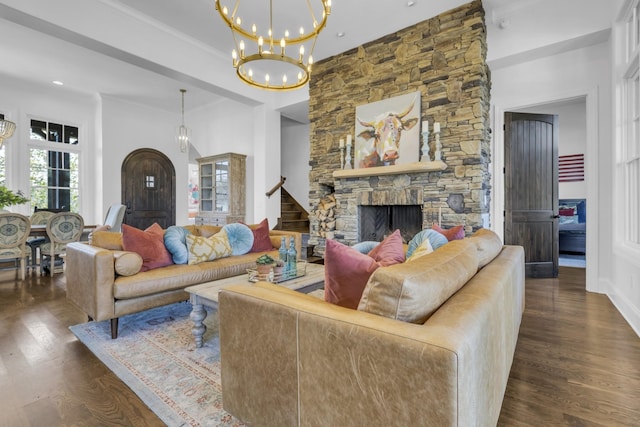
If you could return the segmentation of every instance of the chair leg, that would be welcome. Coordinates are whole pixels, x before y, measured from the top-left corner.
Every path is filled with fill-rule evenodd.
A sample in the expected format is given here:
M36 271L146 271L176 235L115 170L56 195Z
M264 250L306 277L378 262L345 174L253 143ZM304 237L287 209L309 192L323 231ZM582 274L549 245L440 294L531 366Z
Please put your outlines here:
M118 318L112 318L111 321L111 337L112 339L116 339L117 338L118 330Z
M26 277L26 262L24 257L22 257L20 261L20 268L21 276L21 280L24 281Z

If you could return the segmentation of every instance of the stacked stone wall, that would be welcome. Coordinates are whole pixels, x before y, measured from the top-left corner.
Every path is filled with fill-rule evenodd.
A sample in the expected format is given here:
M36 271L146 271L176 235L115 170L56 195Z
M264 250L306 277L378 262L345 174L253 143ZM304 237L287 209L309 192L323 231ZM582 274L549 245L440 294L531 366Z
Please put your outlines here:
M357 211L363 192L373 192L380 195L411 189L406 194L417 195L408 204L421 203L423 211L423 227L429 227L441 217L444 228L463 223L467 234L489 224L490 178L490 76L486 60L486 29L481 1L474 1L435 17L315 64L310 85L310 208L312 212L324 196L335 191L337 206L337 220L334 238L348 244L357 243ZM442 160L448 165L445 171L336 179L331 174L340 167L339 140L349 134L355 135L355 107L416 91L421 91L421 120L441 123ZM318 223L312 216L310 243L315 244L320 255L325 243L318 233ZM434 142L431 132L429 143Z

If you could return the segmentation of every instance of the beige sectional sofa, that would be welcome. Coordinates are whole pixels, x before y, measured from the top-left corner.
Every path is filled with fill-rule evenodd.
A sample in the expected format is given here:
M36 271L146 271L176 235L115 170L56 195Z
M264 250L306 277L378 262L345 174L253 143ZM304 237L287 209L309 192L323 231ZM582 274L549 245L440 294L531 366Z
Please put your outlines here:
M264 252L251 252L243 255L231 256L193 265L186 264L165 266L131 275L120 275L116 273L116 265L126 252L79 242L68 244L65 264L67 298L88 315L89 319L97 321L111 320L111 336L116 339L118 331L118 318L125 315L188 299L188 294L183 290L189 286L215 280L246 274L246 269L255 267L255 259ZM268 233L275 250L268 252L277 259L281 236L294 239L296 248L301 254L301 233L272 230ZM188 226L195 235L209 236L219 231L220 227L210 226Z
M413 261L377 269L370 278L357 310L345 308L268 283L259 283L255 286L235 285L220 292L219 303L223 402L224 409L251 426L496 426L514 354L524 305L524 252L521 247L501 245L497 236L486 233L447 244L430 254ZM428 307L440 298L434 310Z

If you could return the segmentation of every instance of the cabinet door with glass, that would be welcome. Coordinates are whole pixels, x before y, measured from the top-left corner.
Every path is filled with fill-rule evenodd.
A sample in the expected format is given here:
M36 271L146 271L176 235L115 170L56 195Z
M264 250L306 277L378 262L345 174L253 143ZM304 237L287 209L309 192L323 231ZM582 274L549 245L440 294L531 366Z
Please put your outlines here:
M197 223L221 225L244 220L245 210L246 156L234 153L227 153L219 155L205 157L198 159L199 167L200 193L201 198L199 212L196 218Z

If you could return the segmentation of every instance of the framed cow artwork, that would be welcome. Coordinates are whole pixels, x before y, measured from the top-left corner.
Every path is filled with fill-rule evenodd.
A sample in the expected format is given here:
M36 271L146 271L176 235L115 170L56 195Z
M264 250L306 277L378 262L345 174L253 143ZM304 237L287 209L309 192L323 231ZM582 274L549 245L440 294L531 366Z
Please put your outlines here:
M419 91L407 94L371 103L356 107L354 162L354 168L362 168L397 165L417 162L419 158L420 135L419 122L421 105L420 100L421 95Z

